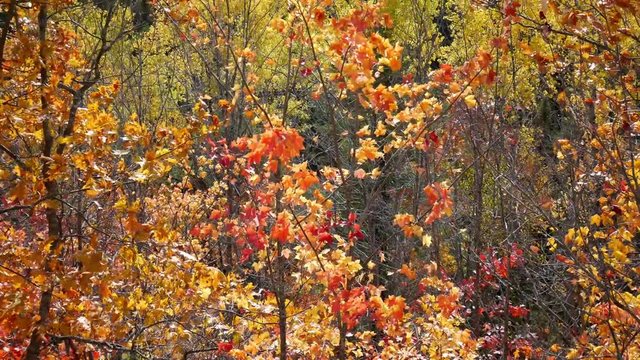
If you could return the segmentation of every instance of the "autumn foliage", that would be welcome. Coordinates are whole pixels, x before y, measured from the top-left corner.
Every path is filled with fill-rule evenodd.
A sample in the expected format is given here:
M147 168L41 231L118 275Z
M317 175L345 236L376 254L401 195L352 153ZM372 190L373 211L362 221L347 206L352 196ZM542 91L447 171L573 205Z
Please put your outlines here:
M74 0L35 1L1 0L0 9L0 359L471 359L634 359L640 357L639 189L640 159L635 153L640 132L640 1L563 1L294 0L290 1Z

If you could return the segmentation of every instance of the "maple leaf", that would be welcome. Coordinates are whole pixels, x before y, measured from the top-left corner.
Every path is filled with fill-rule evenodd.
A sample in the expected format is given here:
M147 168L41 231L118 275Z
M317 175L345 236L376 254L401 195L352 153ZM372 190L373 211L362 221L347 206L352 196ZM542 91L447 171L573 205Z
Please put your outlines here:
M270 129L254 137L248 144L250 151L246 156L248 160L249 164L256 164L260 162L262 158L266 156L270 159L277 159L281 161L286 162L298 156L304 147L304 140L294 128L276 128Z
M385 305L389 308L389 316L393 319L398 322L402 321L404 314L404 310L406 306L405 304L405 300L403 297L395 296L391 296L385 301Z
M446 317L450 316L457 307L457 297L453 294L441 294L437 296L437 303L439 308L443 313Z
M403 264L400 270L399 269L399 273L404 275L405 276L410 280L415 280L417 276L415 271L410 268L407 264Z
M367 161L371 161L383 156L382 152L378 151L378 147L376 141L373 139L360 139L360 147L356 150L355 155L357 162L361 164Z
M284 213L280 213L272 230L271 235L273 239L283 243L288 241L290 234L289 226L290 227L288 219L285 217Z
M449 83L453 81L453 69L451 65L447 64L440 64L440 69L435 72L434 79L436 82L445 83Z
M292 176L299 188L306 191L308 189L313 185L314 185L320 182L316 175L311 172L307 169L307 163L305 162L299 165L295 165L291 168L294 172L293 176Z

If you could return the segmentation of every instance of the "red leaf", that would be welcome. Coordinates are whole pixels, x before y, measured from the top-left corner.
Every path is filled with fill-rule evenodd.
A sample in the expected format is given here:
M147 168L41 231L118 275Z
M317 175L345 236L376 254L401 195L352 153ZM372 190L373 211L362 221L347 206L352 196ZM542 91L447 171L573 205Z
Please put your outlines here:
M511 2L510 2L505 6L504 13L505 11L505 16L510 17L516 16L517 14L517 8L521 5L519 2L515 1Z
M447 64L441 64L440 68L436 74L435 73L434 80L437 82L448 83L452 81L453 81L453 70L451 65Z
M252 249L247 247L248 248L244 248L241 253L241 257L240 259L241 263L245 263L250 257L253 253L253 251Z
M313 69L309 67L305 67L300 70L301 74L302 77L306 77L310 76L313 72Z
M320 233L317 240L323 243L331 244L333 241L333 236L330 234L326 232L322 232L324 233Z
M432 142L436 145L440 144L439 143L439 138L437 134L433 131L432 130L429 134L429 137Z
M364 235L363 232L362 232L359 224L355 224L353 225L353 229L349 234L349 239L351 240L355 239L354 238L358 240L362 240L364 239Z
M516 306L509 306L509 313L512 317L517 318L522 318L526 317L529 313L528 309L521 305L521 306L514 307Z
M217 345L219 353L220 352L228 352L232 350L233 346L232 342L228 342L222 341L220 343L219 341Z
M195 225L189 232L189 234L194 237L199 237L200 233L200 229L198 225Z
M354 213L350 213L348 216L348 222L351 224L355 223L356 219L356 214Z

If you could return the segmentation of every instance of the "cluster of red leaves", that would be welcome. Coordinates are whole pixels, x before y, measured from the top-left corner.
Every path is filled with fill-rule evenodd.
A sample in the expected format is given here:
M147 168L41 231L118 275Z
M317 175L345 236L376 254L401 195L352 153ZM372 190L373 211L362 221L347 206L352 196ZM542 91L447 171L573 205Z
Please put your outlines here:
M364 238L364 234L361 229L360 225L356 222L356 216L354 213L350 213L348 217L347 226L348 226L350 227L350 231L348 237L350 241L357 240L363 240Z
M326 222L319 226L315 224L310 224L307 228L309 235L316 237L321 244L327 244L329 245L333 243L333 237L330 231L331 226L330 222Z
M481 277L483 281L483 284L487 285L494 284L497 277L505 280L509 274L509 270L518 268L524 265L523 251L517 243L512 243L510 254L507 256L498 256L495 250L488 250L480 254L479 258L482 263L481 266Z
M391 323L400 323L404 317L406 305L404 298L399 296L390 296L384 300L379 296L369 296L370 293L368 287L359 287L351 289L345 289L336 293L331 303L332 311L337 314L339 313L348 330L353 329L364 315L370 314L371 318L375 321L378 328L383 329ZM334 288L343 284L342 279L334 276L331 281Z
M340 313L342 320L348 329L352 329L356 326L359 319L368 312L369 302L366 298L366 288L362 287L359 287L348 290L346 289L339 292L332 302L332 311L337 314Z

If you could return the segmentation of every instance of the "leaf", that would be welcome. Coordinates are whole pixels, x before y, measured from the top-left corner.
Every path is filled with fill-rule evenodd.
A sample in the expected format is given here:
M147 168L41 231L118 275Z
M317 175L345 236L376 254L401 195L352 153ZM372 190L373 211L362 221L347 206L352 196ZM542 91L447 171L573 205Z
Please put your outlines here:
M407 264L403 264L400 270L399 269L399 273L404 275L405 276L410 280L415 280L417 276L415 271L412 270Z
M359 165L367 161L371 161L383 156L382 152L378 151L378 147L376 141L373 139L368 139L362 140L361 138L360 143L360 147L356 150L355 155L357 161Z
M89 248L85 249L87 250L83 250L83 252L77 255L78 260L82 263L82 270L93 273L100 272L104 270L106 266L102 261L102 253L96 251Z
M209 297L212 291L211 288L207 287L205 287L199 289L199 294L202 299L207 300Z
M467 108L474 108L477 104L477 102L474 95L467 95L464 99L465 105L466 103Z
M422 238L422 245L426 247L429 247L432 243L432 239L431 235L428 234L424 234Z
M233 348L233 343L228 341L222 341L217 343L217 347L219 352L230 352Z
M280 213L276 222L272 229L271 234L272 238L277 241L283 243L288 241L290 235L289 230L289 222L284 215L284 213Z
M18 202L22 200L26 197L27 189L27 187L25 181L20 181L12 187L7 196L7 199L14 202Z

